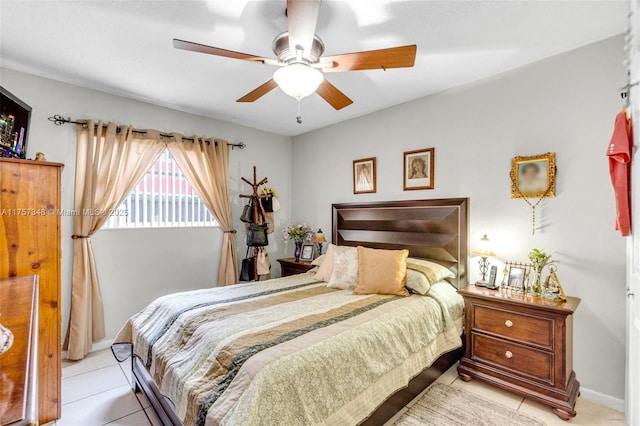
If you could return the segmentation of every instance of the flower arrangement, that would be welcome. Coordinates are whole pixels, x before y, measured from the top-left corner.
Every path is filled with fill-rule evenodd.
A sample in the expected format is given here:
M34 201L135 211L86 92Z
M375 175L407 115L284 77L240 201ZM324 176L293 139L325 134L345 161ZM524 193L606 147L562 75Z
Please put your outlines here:
M303 223L304 224L293 224L284 228L283 231L283 237L284 241L289 241L290 239L297 243L301 243L305 241L312 241L314 237L314 232L312 227Z
M542 292L541 277L542 272L544 267L553 265L557 261L551 260L552 254L547 254L538 249L535 248L531 250L528 256L532 266L535 272L533 286L532 284L532 289L535 294L539 294Z
M544 267L550 265L557 263L555 260L551 260L552 254L547 254L538 249L535 248L531 250L528 256L531 262L532 266L537 273L541 273Z

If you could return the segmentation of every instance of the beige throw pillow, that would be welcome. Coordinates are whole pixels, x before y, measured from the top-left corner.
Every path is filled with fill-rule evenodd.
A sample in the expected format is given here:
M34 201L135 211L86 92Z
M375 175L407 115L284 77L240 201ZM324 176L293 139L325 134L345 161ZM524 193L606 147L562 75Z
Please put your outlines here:
M410 296L405 287L407 270L407 259L409 252L408 250L388 250L372 249L358 246L358 265L357 284L353 294L383 294L405 296Z
M333 244L329 244L325 257L316 274L314 277L317 280L327 282L330 280L333 269L334 257L334 250L336 246Z

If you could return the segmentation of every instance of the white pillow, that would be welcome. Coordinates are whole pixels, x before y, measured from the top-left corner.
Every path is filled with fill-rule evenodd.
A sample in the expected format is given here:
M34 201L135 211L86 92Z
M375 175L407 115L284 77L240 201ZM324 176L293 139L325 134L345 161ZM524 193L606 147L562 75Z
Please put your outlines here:
M431 285L430 281L424 273L412 269L408 266L407 271L406 282L405 286L413 292L421 295L425 295L429 292Z
M313 266L321 266L323 262L324 263L326 256L326 254L322 254L324 255L321 255L312 261L311 264Z
M358 253L356 247L342 246L334 246L333 255L334 259L333 264L333 269L327 287L341 289L347 289L351 290L355 289L357 283L358 269Z
M451 270L439 264L423 259L411 258L407 258L407 264L413 264L428 268L433 274L432 278L429 273L428 276L430 284L450 278L455 278L456 276Z

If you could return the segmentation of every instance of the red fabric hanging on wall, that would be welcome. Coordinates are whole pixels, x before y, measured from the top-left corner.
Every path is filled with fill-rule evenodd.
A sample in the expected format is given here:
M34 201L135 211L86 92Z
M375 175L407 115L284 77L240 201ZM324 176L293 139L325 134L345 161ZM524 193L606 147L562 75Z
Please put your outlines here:
M613 134L607 150L607 155L609 159L609 164L610 174L615 196L617 213L616 220L616 230L619 230L623 236L629 236L631 227L631 193L630 189L631 179L631 167L633 140L632 127L631 121L627 116L626 111L622 111L616 117Z

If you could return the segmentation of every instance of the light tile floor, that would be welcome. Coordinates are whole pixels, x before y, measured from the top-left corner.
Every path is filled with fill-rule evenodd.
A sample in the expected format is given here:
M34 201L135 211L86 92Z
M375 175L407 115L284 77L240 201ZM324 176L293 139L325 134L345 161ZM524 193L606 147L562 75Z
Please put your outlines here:
M103 425L118 426L155 426L161 424L144 396L133 392L131 386L130 362L118 364L110 350L106 350L91 353L82 361L63 361L62 380L62 418L45 426L99 426ZM582 398L578 399L576 408L578 415L566 423L554 415L548 407L511 393L478 381L465 382L459 379L454 365L436 381L449 384L474 393L530 415L551 426L558 425L590 425L625 426L624 414ZM393 418L387 425L393 424ZM404 412L405 408L397 417Z

